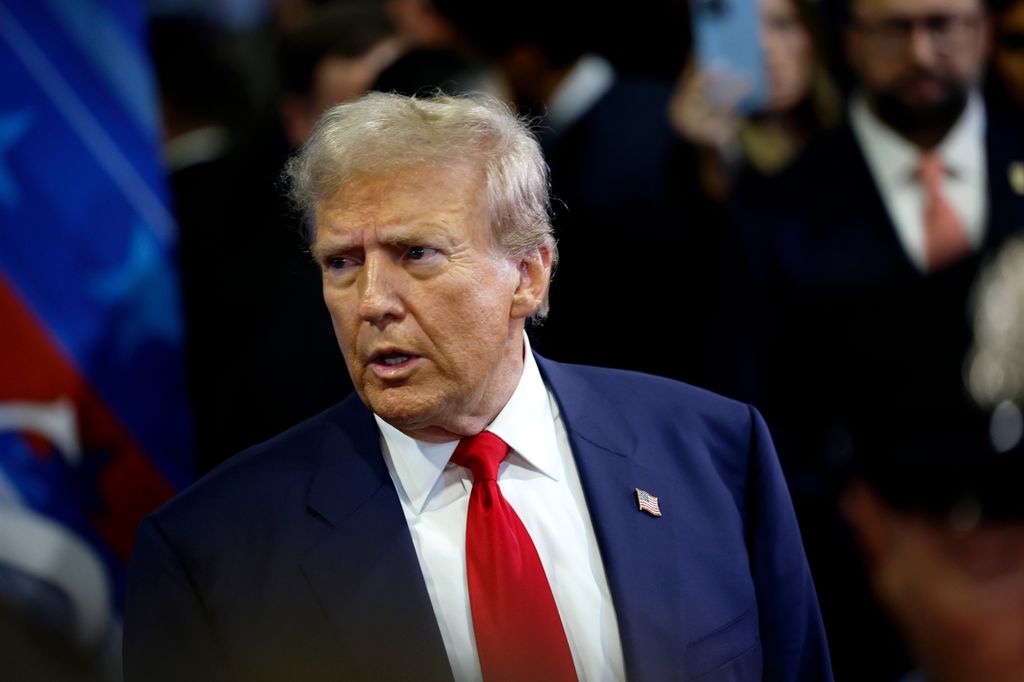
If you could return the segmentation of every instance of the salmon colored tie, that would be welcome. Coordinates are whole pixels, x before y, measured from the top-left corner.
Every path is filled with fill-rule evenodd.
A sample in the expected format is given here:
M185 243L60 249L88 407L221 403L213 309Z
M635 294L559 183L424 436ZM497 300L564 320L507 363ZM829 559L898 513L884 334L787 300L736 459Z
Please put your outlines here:
M917 170L925 191L924 219L926 264L929 271L935 270L957 259L972 249L961 221L952 207L942 194L941 183L944 172L942 161L935 152L928 152L921 155Z
M466 542L468 588L475 635L484 681L520 682L529 680L576 681L577 677L563 626L538 553L524 525L502 494L496 480L500 464L509 452L509 446L493 433L486 431L460 442L450 461L471 470L474 480L468 508Z

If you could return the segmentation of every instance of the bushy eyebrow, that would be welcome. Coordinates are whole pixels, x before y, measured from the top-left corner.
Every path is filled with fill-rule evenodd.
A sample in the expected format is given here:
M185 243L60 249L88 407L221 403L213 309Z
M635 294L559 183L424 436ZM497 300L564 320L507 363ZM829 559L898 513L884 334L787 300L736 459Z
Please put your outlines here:
M318 241L311 246L310 253L314 261L319 261L327 255L333 253L350 251L356 248L355 244L337 240L329 240L322 242Z
M459 243L444 227L432 224L411 224L379 228L378 242L389 247L398 247L416 245L436 247L452 247ZM319 241L312 246L310 250L312 257L317 261L332 253L343 253L362 250L363 246L362 241L326 237L323 241Z
M380 230L379 237L381 243L393 246L398 246L418 244L431 245L439 245L455 243L447 229L442 226L431 224L412 224L410 225L398 225L391 227L385 227Z

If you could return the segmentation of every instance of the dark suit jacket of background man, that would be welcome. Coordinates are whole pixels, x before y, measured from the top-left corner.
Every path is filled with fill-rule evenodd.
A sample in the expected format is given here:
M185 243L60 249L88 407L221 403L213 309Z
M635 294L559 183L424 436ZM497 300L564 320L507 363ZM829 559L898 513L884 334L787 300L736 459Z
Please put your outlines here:
M917 270L905 253L853 131L848 125L820 141L780 179L742 188L736 212L738 265L728 312L733 321L727 336L732 341L721 366L733 374L725 393L757 405L773 428L776 446L793 493L831 642L837 679L882 679L883 669L895 676L907 662L872 600L852 539L836 514L836 487L856 454L855 443L874 436L884 422L920 422L922 415L946 426L975 419L963 383L963 363L972 339L967 305L980 265L1010 234L1024 228L1024 196L1011 180L1012 167L1024 163L1024 130L1019 123L1001 121L990 109L985 137L989 211L982 250L928 276ZM870 637L873 656L864 657L865 637Z
M673 83L652 78L617 76L607 92L567 128L553 131L541 128L540 140L550 167L555 227L560 257L551 286L552 317L529 331L535 348L546 356L566 362L633 369L702 385L708 313L714 301L718 253L706 242L707 202L696 200L695 179L689 172L688 151L671 127L667 114ZM685 333L674 335L670 349L655 343L645 334L637 333L638 326L662 319L668 314L681 321ZM609 316L608 310L625 311L621 318Z
M451 679L452 674L398 496L383 459L375 420L356 396L268 442L240 454L149 518L140 529L126 610L126 680L204 680ZM829 680L831 675L817 603L786 488L764 422L752 408L670 380L619 371L560 364L537 357L543 376L559 401L609 581L629 680ZM663 514L659 519L637 509L634 487L658 496Z

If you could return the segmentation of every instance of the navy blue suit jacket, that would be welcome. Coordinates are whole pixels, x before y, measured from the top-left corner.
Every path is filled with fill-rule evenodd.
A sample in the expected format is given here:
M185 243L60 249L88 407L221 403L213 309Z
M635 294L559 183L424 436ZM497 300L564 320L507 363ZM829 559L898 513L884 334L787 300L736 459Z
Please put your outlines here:
M141 527L131 568L125 622L125 660L127 681L231 679L243 680L450 679L452 674L400 502L381 453L379 435L371 414L355 396L268 442L238 455L147 519ZM752 408L670 380L627 372L559 364L537 358L545 380L559 401L591 514L617 616L627 673L630 680L830 680L831 672L818 606L789 497L765 424ZM664 516L657 519L637 509L634 487L658 496Z

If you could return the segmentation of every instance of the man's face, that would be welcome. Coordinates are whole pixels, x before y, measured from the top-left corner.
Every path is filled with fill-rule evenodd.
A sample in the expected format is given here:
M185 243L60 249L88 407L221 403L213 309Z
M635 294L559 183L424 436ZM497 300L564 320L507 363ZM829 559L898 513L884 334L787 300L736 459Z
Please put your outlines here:
M357 177L346 182L336 194L318 205L314 255L323 270L323 293L352 381L361 398L376 414L411 436L431 440L447 440L478 432L495 416L510 396L521 373L524 320L540 305L550 271L550 254L543 249L517 261L505 255L492 240L483 172L466 162L445 167L411 166L386 175Z
M851 0L851 24L846 34L847 56L869 100L880 117L899 131L904 132L949 127L962 112L970 89L980 77L988 47L988 35L981 0Z

